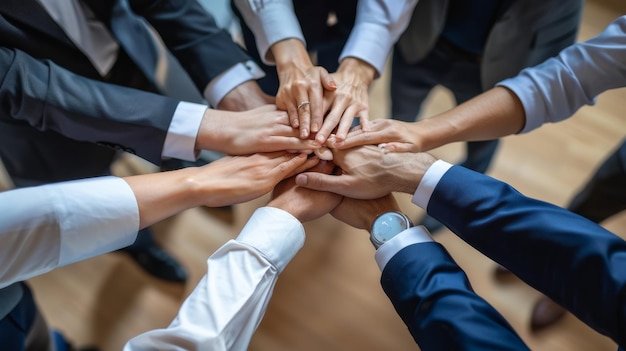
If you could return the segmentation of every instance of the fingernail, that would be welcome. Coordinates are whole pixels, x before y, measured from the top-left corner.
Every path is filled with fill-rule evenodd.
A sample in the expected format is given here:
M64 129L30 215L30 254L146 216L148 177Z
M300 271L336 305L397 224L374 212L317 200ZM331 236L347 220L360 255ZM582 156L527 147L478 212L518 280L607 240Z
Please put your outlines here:
M308 131L306 128L304 129L302 129L301 132L301 137L303 138L308 137L309 132Z
M313 124L311 127L311 131L314 132L318 132L319 130L319 126L317 124Z
M293 122L293 127L296 128L299 126L299 120L297 119L296 118Z
M295 179L297 185L301 186L305 186L307 183L307 178L305 175L301 174L299 175L297 175Z
M323 144L325 141L325 139L323 135L317 135L316 137L316 141L320 143L321 144Z

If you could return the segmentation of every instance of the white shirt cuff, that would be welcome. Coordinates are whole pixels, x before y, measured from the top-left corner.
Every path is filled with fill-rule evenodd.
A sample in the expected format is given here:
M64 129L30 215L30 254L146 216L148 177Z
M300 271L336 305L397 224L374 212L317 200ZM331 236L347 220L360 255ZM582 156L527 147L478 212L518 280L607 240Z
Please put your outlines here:
M304 226L293 216L284 210L272 207L261 207L255 211L236 239L238 241L256 248L281 272L296 254L304 244L305 238Z
M352 30L349 38L345 45L339 58L340 62L347 57L355 57L368 63L376 69L377 77L382 74L387 58L393 44L393 39L387 28L373 23L357 23ZM377 38L374 40L371 38Z
M261 58L264 63L273 66L275 62L269 48L276 43L282 40L294 38L303 42L306 48L306 42L294 10L292 1L265 1L241 0L235 2L249 27L255 35L256 45Z
M123 179L116 177L99 177L60 183L53 188L58 197L55 205L60 221L61 245L58 265L62 266L113 251L130 245L135 241L139 227L139 210L135 196L131 188ZM73 196L63 196L65 192Z
M442 160L437 160L425 173L412 198L412 202L423 209L427 210L428 204L434 190L441 178L448 170L453 165Z
M249 60L244 63L239 63L214 78L206 87L203 93L204 96L211 106L216 107L228 93L238 86L250 80L255 80L264 77L265 73L263 71L255 62Z
M433 240L425 226L418 226L412 227L402 232L380 246L376 252L375 257L377 263L381 271L383 271L386 265L391 259L395 255L404 248L412 244L428 242L432 242Z
M206 105L187 102L180 102L175 111L165 139L162 154L162 158L175 158L190 161L195 161L199 155L199 151L195 149L196 140L203 117L205 112L208 107Z

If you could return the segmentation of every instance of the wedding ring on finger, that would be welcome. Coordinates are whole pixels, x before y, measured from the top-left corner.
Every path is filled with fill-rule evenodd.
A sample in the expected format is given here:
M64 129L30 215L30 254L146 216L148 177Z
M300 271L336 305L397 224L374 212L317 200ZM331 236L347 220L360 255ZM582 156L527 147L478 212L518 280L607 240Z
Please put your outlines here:
M300 103L297 107L297 110L301 110L299 109L307 105L310 105L310 101L306 100L301 102Z

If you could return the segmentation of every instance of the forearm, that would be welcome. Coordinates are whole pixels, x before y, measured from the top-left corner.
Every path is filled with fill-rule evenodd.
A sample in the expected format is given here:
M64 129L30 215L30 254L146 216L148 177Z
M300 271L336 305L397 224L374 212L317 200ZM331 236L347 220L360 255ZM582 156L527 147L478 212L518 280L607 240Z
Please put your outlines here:
M626 261L626 242L595 223L557 206L524 196L508 185L492 178L455 165L446 173L437 186L428 205L428 213L443 223L462 239L487 256L506 267L527 283L547 295L579 317L585 323L611 337L620 344L626 343L623 332L626 309L623 302L626 283L626 275L622 268ZM532 252L532 259L527 255Z
M427 151L453 142L489 140L518 133L524 127L525 119L524 108L516 95L506 88L502 87L496 87L450 110L433 117L419 121L414 124L415 132L422 144L420 150Z
M169 217L184 210L201 205L204 202L201 200L209 201L212 185L205 177L200 177L199 168L194 167L190 167L174 171L155 173L126 177L124 179L128 184L135 195L139 210L140 228L143 228Z
M537 66L525 69L517 76L503 81L498 84L509 88L518 96L525 110L527 120L522 132L528 132L546 123L555 123L571 117L581 106L593 104L597 95L607 90L626 86L626 46L623 41L626 31L626 16L622 16L610 24L601 34L584 42L580 42L565 49L557 56L548 60Z
M142 91L92 80L75 74L49 61L39 61L21 51L0 48L0 99L5 105L0 114L0 118L20 120L39 130L50 130L74 140L115 145L120 145L147 160L156 164L160 162L163 143L174 113L179 102L173 99Z
M524 350L528 349L506 320L487 302L474 292L466 275L439 243L425 242L408 246L393 256L383 271L381 282L384 290L420 348L425 351L434 350L475 350L479 349L500 350Z
M207 259L207 273L182 305L177 316L168 328L149 331L134 338L125 346L124 350L140 350L171 349L177 346L189 350L242 350L247 349L250 339L262 318L279 275L304 244L304 229L300 223L287 212L273 208L264 207L257 209L236 239L227 242Z
M195 84L201 94L209 82L236 64L251 60L250 56L238 45L233 41L229 33L218 26L211 14L206 11L198 1L194 0L128 0L133 12L147 20L152 27L156 30L166 46L181 64Z
M279 74L284 71L294 68L298 68L301 70L305 70L313 65L302 41L295 39L287 39L278 42L271 46L271 51L275 60L277 69Z

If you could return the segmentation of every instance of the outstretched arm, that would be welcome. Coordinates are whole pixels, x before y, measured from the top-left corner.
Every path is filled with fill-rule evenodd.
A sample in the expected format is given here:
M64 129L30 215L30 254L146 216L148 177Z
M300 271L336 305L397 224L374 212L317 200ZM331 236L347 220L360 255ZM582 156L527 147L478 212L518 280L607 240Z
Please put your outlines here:
M431 118L408 124L394 121L375 121L372 125L370 133L354 129L344 144L336 143L335 147L346 148L367 144L383 144L386 150L397 152L417 152L426 151L452 142L486 140L513 134L527 132L539 127L545 123L558 122L568 118L584 105L593 104L596 96L607 90L626 86L626 44L623 39L626 35L626 15L615 20L599 35L586 41L575 44L565 49L556 57L552 58L537 66L523 70L518 76L500 82L498 86L451 110Z
M506 320L486 301L474 292L465 273L455 262L442 245L433 241L425 228L420 225L406 230L392 238L377 249L375 257L382 272L381 281L382 287L419 346L423 350L475 350L480 349L503 350L528 350L523 342ZM357 200L344 198L339 206L332 212L335 217L355 227L369 230L375 218L381 213L400 210L392 195L374 200Z
M315 219L325 214L336 206L340 200L339 196L296 187L291 177L280 183L274 191L272 199L266 207L257 209L236 239L228 242L215 252L207 261L208 273L182 305L178 315L168 328L149 331L129 341L124 350L171 349L176 347L191 350L243 350L247 348L251 338L263 316L279 275L304 243L304 230L300 222ZM320 163L313 171L328 173L335 167L330 163Z
M0 193L0 237L3 244L0 248L0 255L3 263L0 267L0 286L6 286L16 281L21 281L49 271L55 268L119 249L133 243L138 230L186 209L200 205L219 206L245 201L263 195L284 178L314 165L318 161L302 155L280 152L269 154L261 154L244 157L227 157L200 168L192 167L174 171L134 176L126 178L102 177L13 190Z

